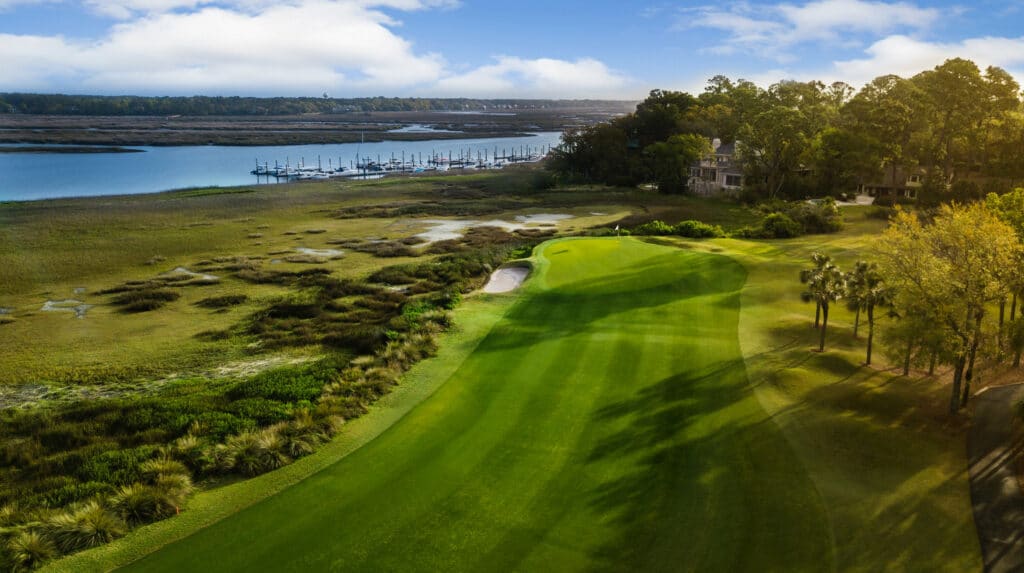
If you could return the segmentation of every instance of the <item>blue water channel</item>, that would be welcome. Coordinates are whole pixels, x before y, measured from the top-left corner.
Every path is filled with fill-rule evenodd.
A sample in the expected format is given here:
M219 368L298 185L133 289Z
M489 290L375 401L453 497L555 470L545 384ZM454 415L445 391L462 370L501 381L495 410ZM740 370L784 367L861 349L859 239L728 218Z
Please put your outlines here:
M427 161L430 157L491 156L497 151L500 156L541 151L559 144L561 132L545 132L530 136L509 138L433 140L412 142L387 141L383 142L245 147L229 146L131 147L144 151L137 153L0 153L0 201L18 201L54 198L136 194L197 187L250 185L278 182L274 178L258 177L251 174L257 163L274 166L275 161L282 165L287 161L294 167L303 161L310 166L317 165L318 157L323 167L353 164L357 158L386 161L392 158Z

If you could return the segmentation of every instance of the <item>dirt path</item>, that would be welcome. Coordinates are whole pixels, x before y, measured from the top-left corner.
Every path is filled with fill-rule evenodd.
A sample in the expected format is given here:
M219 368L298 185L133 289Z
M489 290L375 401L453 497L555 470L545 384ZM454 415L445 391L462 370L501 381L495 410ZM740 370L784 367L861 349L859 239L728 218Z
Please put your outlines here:
M973 510L987 573L1024 572L1024 497L1018 484L1013 465L1014 460L1024 448L1024 439L1015 439L1012 433L1012 405L1024 395L1024 385L991 388L976 397L976 407L968 442L969 466Z

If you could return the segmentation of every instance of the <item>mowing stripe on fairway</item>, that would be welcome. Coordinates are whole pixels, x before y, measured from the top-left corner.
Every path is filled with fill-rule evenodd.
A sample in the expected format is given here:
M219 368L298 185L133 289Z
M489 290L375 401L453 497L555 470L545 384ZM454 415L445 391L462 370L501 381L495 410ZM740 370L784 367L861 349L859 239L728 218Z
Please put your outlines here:
M833 568L828 523L816 491L785 439L750 392L737 338L739 291L747 277L743 267L726 257L653 245L629 238L558 240L539 248L537 271L518 301L442 387L376 440L310 478L131 565L130 571L507 571L637 570L642 571L827 571Z

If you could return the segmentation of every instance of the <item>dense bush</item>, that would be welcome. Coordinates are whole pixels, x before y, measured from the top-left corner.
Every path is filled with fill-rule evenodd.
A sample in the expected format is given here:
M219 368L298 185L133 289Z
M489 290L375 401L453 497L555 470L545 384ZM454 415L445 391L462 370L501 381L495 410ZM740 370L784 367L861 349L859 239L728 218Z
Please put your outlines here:
M217 309L225 308L238 305L247 301L248 299L247 295L241 294L235 295L227 295L205 298L195 303L196 305L204 308Z
M269 370L256 375L236 385L228 391L228 396L233 400L240 400L244 398L260 398L282 402L312 401L319 396L324 385L328 380L323 377L321 373L313 371L308 368L280 368L273 370Z
M744 228L736 232L736 236L747 238L792 238L808 233L832 233L841 229L842 224L838 209L831 198L827 198L815 203L803 201L789 202L778 200L765 202L757 206L757 210L764 215L758 226Z
M231 412L242 418L254 420L260 425L267 425L288 419L293 411L289 404L279 401L258 397L256 398L244 398L233 402L227 407Z
M56 546L47 537L36 531L25 530L12 536L7 543L8 555L13 571L32 571L57 554Z
M77 508L50 517L43 525L43 531L61 552L70 553L104 544L124 535L127 529L126 523L118 516L95 501L91 501Z
M654 236L666 236L675 234L675 228L672 226L660 220L654 220L638 226L632 230L633 235Z
M726 234L720 226L707 224L696 220L684 220L674 226L668 224L660 220L654 220L635 227L632 231L632 235L651 236L680 236L690 238L707 238L724 237Z
M727 236L721 226L708 224L694 220L685 220L677 224L674 228L674 234L684 237L693 238L714 238Z
M176 300L181 297L179 292L169 289L154 288L150 289L144 289L125 292L113 298L111 302L115 305L119 306L123 312L133 313L150 311L160 308L168 303Z
M773 213L766 216L761 223L761 236L767 238L789 238L799 236L803 234L803 229L800 224L784 213Z

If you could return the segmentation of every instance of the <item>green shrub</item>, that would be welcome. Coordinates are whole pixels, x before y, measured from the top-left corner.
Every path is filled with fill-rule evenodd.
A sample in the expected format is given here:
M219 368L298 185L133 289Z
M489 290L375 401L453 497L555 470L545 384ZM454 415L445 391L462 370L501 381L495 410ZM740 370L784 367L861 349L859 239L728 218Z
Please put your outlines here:
M799 223L782 213L773 213L766 216L761 222L761 236L765 238L789 238L801 236L803 230Z
M101 453L85 461L77 473L80 480L84 482L93 481L117 485L124 485L139 480L141 476L141 464L155 456L159 448L153 445L146 445L134 448L112 450Z
M695 220L685 220L677 224L673 229L673 234L690 238L710 238L725 237L725 232L720 226L708 224Z
M239 400L245 398L261 398L283 402L295 402L303 400L314 400L319 396L326 381L310 371L309 367L286 367L263 372L236 385L228 391L228 396L233 400Z
M8 556L13 566L13 571L30 571L38 568L44 563L57 555L57 551L52 541L44 535L35 531L26 530L12 536L7 543Z
M195 303L195 305L203 308L218 309L225 308L242 304L248 300L247 295L241 294L235 295L227 295L205 298Z
M70 553L108 543L125 534L127 527L122 519L94 501L72 510L52 516L44 523L43 530L61 552Z
M228 405L229 411L241 418L253 420L259 425L267 425L289 419L293 410L289 405L276 400L272 400L260 397L254 398L245 398L237 400Z
M34 496L32 505L40 505L52 508L64 507L73 503L107 495L114 491L114 486L106 482L91 481L82 483L77 481L73 483L68 483L60 487L52 489Z
M283 441L276 431L270 428L253 432L245 432L229 438L225 444L228 450L231 461L231 467L235 472L248 476L260 475L288 464L291 460L284 451Z
M170 497L158 487L139 483L122 486L108 501L109 507L126 522L133 525L138 525L166 518L178 512L178 507Z
M675 228L660 220L655 220L642 224L636 227L632 231L632 235L655 236L666 236L675 234Z
M192 423L195 426L197 435L207 436L211 439L219 441L224 439L226 436L252 429L254 425L253 421L241 419L231 413L218 411L205 412L195 417Z
M180 293L169 289L142 289L125 292L113 298L112 303L121 307L122 311L130 313L143 312L160 308L169 302L175 301L180 297Z

